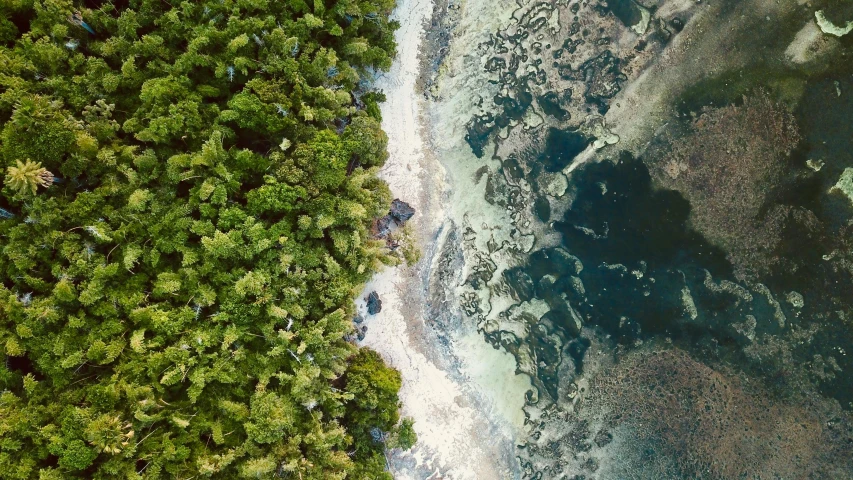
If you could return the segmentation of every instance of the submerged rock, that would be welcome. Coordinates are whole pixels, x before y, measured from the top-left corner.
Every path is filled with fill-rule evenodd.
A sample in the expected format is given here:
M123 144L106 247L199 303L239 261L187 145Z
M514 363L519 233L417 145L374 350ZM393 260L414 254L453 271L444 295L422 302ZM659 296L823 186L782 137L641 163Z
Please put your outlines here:
M576 309L569 304L571 303L560 297L556 297L556 301L552 301L549 305L552 309L542 317L542 322L550 323L560 328L560 332L570 338L574 338L579 336L583 327L583 321Z
M382 303L377 292L373 291L366 298L368 314L375 315L381 312L382 307Z
M804 297L799 293L795 291L790 291L786 296L787 301L796 309L802 309L804 305Z
M554 263L557 272L562 275L579 275L583 269L583 265L581 261L562 247L556 247L548 249L548 256Z
M520 268L513 268L503 272L503 275L508 285L512 290L514 297L523 302L532 299L535 293L533 281L529 275Z
M594 438L594 443L600 448L605 446L612 442L613 436L610 432L605 429L603 429L598 432Z
M732 328L737 335L734 337L740 344L750 344L755 340L757 323L757 319L752 315L746 315L744 322L733 323Z
M543 276L549 274L553 274L557 276L578 276L583 269L583 265L581 261L562 247L545 248L533 253L529 260L529 272L533 278L539 279Z
M813 160L815 159L810 159L806 161L806 166L816 172L818 172L822 169L825 164L825 162L821 159Z

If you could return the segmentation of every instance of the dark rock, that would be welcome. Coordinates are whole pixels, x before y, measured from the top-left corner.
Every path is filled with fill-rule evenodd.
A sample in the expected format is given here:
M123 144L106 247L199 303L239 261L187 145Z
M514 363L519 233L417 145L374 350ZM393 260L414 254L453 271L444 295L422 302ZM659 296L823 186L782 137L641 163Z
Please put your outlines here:
M514 154L511 154L501 162L502 169L511 179L518 180L526 178L526 170L522 166L518 159ZM488 167L484 166L485 171L488 172ZM479 184L479 179L477 181Z
M377 292L373 291L368 296L366 300L367 304L368 314L374 315L380 312L382 307L382 303Z
M498 171L491 171L487 178L486 189L484 198L488 203L505 208L513 204L514 200L518 199L521 193L521 189L508 183L506 177L499 169Z
M394 199L392 202L391 207L389 214L396 221L401 224L409 220L415 213L415 209L409 205L409 204L398 199Z
M595 444L600 448L601 448L612 442L613 438L612 434L606 430L602 429L596 435L594 439Z
M476 262L473 267L473 271L466 280L466 284L472 285L475 289L479 289L483 285L487 284L492 277L497 269L497 266L488 255L481 253L476 253Z
M389 214L375 220L372 229L372 235L376 238L386 238L397 226L401 225L411 218L415 214L415 209L405 202L395 198L392 202Z
M579 375L583 373L583 360L587 351L591 344L591 341L586 338L580 337L569 343L567 351L569 355L574 361L576 373Z
M489 140L489 136L496 127L495 122L495 118L490 114L486 114L481 116L476 116L466 124L467 133L465 139L471 148L473 152L478 158L482 158L484 154L484 150Z
M558 294L558 293L554 287L555 283L555 277L549 274L542 277L537 284L536 292L538 297L546 300L547 301L552 300L550 299Z
M622 83L628 79L620 70L621 64L621 60L613 55L610 51L606 50L598 56L583 63L579 69L587 85L586 96L590 101L609 99L616 95L621 89Z
M579 314L563 296L554 295L548 303L551 308L543 317L559 328L561 332L568 338L574 338L580 335L583 324L583 320Z
M364 340L367 330L367 326L365 325L361 325L360 328L356 328L357 339L360 341Z
M558 292L564 293L567 299L574 305L580 305L585 302L586 294L585 286L580 278L576 276L563 276L554 284L554 289Z
M570 116L568 112L561 107L560 102L560 97L557 93L552 91L538 97L537 100L543 112L558 119L562 120L570 118Z
M532 280L529 275L520 268L516 267L505 271L504 270L503 275L508 285L512 290L513 296L522 302L529 300L534 297L534 285Z
M612 0L607 2L607 9L611 11L617 19L621 21L625 27L631 27L642 21L642 12L637 4L632 0Z
M562 275L579 275L583 268L583 264L576 256L572 255L566 250L560 247L554 247L547 250L548 257L553 261L556 272Z
M543 222L547 222L550 220L551 210L550 204L546 197L537 197L534 203L534 211L539 219Z
M530 332L529 342L537 361L536 374L545 392L547 392L552 399L556 399L558 395L558 388L559 382L557 374L561 363L561 352L563 344L558 335L551 335L548 326L544 321L533 327Z
M589 471L593 473L597 471L599 467L599 463L597 459L590 457L582 464L582 468Z
M390 234L394 223L394 219L390 215L386 215L376 220L373 227L373 235L377 238L384 238Z
M353 319L353 322L357 324L359 324L363 322L364 320L363 316L359 313L357 313Z

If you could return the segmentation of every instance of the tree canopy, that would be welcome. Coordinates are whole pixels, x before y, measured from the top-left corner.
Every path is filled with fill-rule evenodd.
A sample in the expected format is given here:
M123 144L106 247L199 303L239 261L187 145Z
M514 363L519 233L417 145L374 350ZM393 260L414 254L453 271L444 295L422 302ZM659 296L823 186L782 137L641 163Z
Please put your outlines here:
M411 423L398 417L399 375L377 356L350 343L353 295L385 259L382 243L369 237L370 222L388 210L390 192L375 174L387 155L375 101L382 96L366 90L371 71L388 67L394 54L392 0L228 0L168 2L161 0L6 0L0 3L0 161L5 177L0 195L0 345L5 361L0 367L0 479L297 478L301 479L386 478L384 447L412 445Z

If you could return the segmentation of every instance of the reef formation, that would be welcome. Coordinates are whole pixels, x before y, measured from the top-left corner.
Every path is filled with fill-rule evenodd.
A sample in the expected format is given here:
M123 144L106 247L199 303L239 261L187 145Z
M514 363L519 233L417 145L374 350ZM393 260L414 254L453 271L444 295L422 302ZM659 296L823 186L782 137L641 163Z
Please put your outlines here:
M475 322L485 341L515 357L518 372L530 376L533 387L526 395L526 438L519 439L520 478L851 478L853 470L853 376L853 294L853 176L853 78L849 60L853 37L826 32L826 20L843 27L853 16L853 8L830 2L779 4L757 0L713 4L667 0L520 2L508 21L487 36L468 60L451 75L441 70L427 83L432 101L451 104L464 93L474 97L464 134L473 164L458 167L494 213L493 221L469 209L452 233L462 247L446 248L447 264L462 262L457 298L463 321ZM449 26L466 25L464 14L449 14Z

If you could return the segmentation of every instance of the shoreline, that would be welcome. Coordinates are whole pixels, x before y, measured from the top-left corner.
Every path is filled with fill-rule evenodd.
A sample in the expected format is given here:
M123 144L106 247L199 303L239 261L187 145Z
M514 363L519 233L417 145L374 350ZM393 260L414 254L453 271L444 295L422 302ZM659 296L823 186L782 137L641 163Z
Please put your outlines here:
M581 164L606 159L617 149L639 153L649 145L648 138L677 116L672 100L704 74L712 75L722 65L732 68L749 60L748 52L728 54L729 42L698 42L707 23L721 7L680 1L673 3L683 27L671 42L661 42L658 53L634 56L632 42L638 37L611 18L598 23L633 60L606 114L585 116L582 108L572 114L595 136L617 137L619 146L597 150L590 146L555 173L534 178L510 173L504 160L517 153L530 163L542 147L545 117L533 112L498 133L487 145L493 156L478 156L466 137L471 119L501 110L485 101L511 90L484 71L496 52L508 50L531 10L519 9L513 0L473 0L459 4L436 0L426 4L403 0L393 15L403 24L396 36L400 53L389 73L378 77L375 86L388 95L382 109L390 159L380 172L395 197L411 204L418 211L410 223L425 254L417 265L383 269L367 284L362 298L374 289L381 296L385 309L366 321L369 328L362 345L372 348L402 374L401 413L414 419L419 442L411 452L388 451L388 467L395 478L521 478L523 472L581 471L616 471L632 461L617 454L631 451L630 437L601 425L583 434L589 445L601 431L613 438L618 452L605 441L594 452L561 440L579 423L568 417L583 411L595 416L606 404L585 404L583 391L596 374L595 362L605 365L615 346L592 348L584 357L587 366L581 375L573 358L569 345L549 335L549 324L543 319L552 305L539 297L523 301L503 275L535 250L562 244L552 228L539 223L532 210L534 193L547 200L549 209L542 221L562 217L572 196L568 182ZM733 11L708 33L733 41L741 16ZM549 342L561 354L554 363L543 346L540 358L536 342ZM594 323L585 329L584 339L601 334ZM531 316L542 321L537 334L529 326ZM600 58L598 51L592 47L580 57ZM560 377L553 391L544 383ZM706 66L699 58L717 59Z
M500 414L487 398L472 385L471 370L487 370L494 362L491 356L503 356L479 338L443 331L436 318L454 318L455 293L451 289L442 296L448 300L434 306L430 279L457 240L453 233L455 226L446 207L451 196L444 166L439 162L428 133L431 129L422 81L430 63L424 59L431 55L425 28L438 12L432 0L401 0L392 16L402 24L396 33L398 52L390 71L377 76L373 87L386 93L386 101L381 105L383 129L388 136L389 158L378 175L387 182L394 197L409 203L417 212L410 222L423 255L416 265L387 267L376 273L356 301L357 310L364 315L367 333L359 345L375 349L388 364L400 371L402 379L400 394L402 416L414 418L418 442L410 451L388 451L389 468L396 479L451 478L457 479L506 478L515 476L512 432L499 420ZM380 294L383 310L375 316L366 315L365 297L371 290ZM480 360L474 365L459 358L459 354ZM484 371L473 371L478 380L489 374Z

